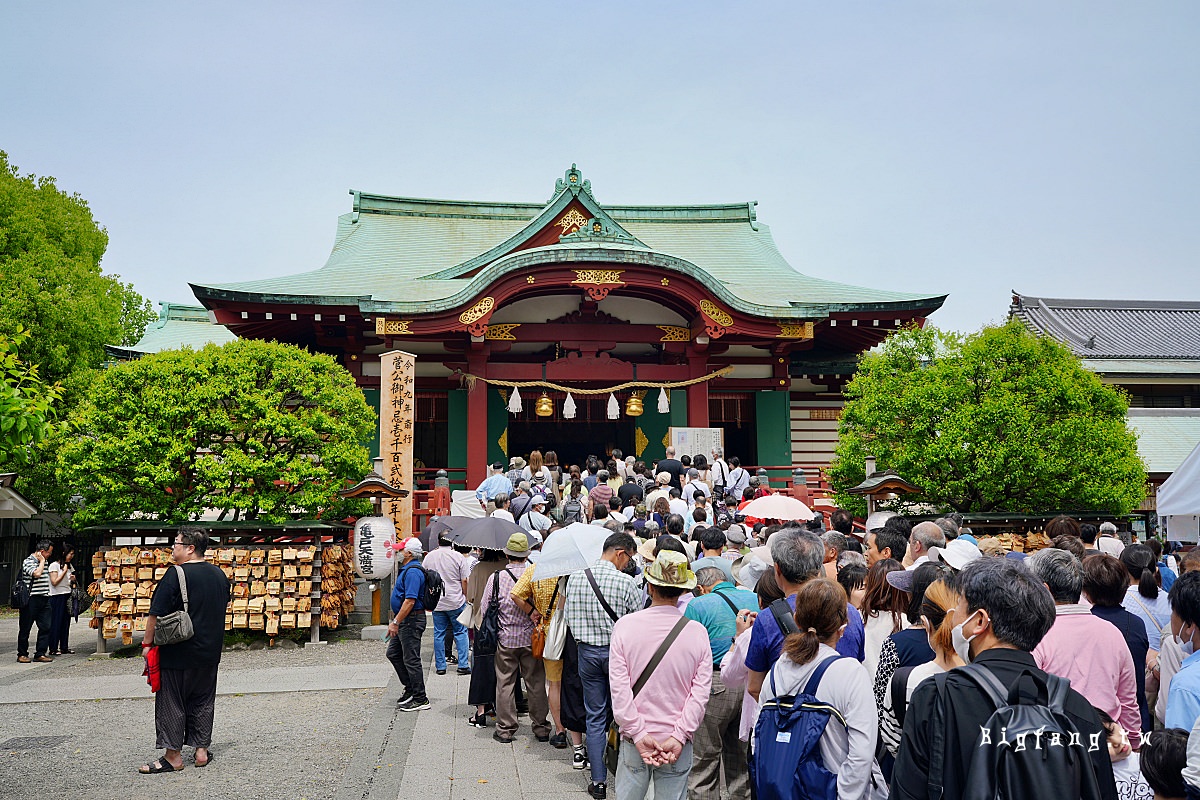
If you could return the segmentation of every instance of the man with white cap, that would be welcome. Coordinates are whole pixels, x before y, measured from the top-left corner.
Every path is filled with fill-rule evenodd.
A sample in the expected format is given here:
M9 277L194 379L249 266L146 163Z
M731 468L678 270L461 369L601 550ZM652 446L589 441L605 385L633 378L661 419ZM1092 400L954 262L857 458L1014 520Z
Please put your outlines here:
M421 655L421 640L426 627L425 610L422 600L426 579L420 560L424 550L418 538L413 537L406 540L401 551L401 566L391 597L392 619L388 626L389 643L385 655L393 666L405 690L398 703L399 710L409 712L429 709L430 705L426 694Z
M929 561L944 563L957 572L964 568L968 564L982 557L982 553L977 545L962 538L958 538L951 541L944 547L932 547L929 551Z
M1099 537L1095 543L1100 552L1115 557L1119 558L1124 549L1125 545L1117 536L1117 529L1115 524L1111 522L1105 522L1100 525L1099 532Z
M540 494L534 493L526 511L518 518L517 523L528 532L532 534L536 533L539 540L544 532L552 526L552 520L544 514L548 501Z
M671 479L670 473L661 471L655 475L656 487L646 495L646 503L647 509L653 509L656 502L659 497L670 499L669 486Z

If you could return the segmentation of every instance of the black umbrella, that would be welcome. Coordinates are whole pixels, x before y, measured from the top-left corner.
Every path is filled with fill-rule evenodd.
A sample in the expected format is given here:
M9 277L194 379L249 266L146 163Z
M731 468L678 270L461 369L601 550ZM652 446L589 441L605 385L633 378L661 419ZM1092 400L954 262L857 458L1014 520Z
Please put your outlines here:
M458 545L495 550L501 550L506 546L510 536L515 533L525 533L525 530L515 523L496 517L485 517L471 519L456 525L452 532L452 538Z
M469 517L461 517L443 516L434 518L427 524L418 537L426 551L434 550L439 546L438 539L440 535L455 528L460 523L466 521Z

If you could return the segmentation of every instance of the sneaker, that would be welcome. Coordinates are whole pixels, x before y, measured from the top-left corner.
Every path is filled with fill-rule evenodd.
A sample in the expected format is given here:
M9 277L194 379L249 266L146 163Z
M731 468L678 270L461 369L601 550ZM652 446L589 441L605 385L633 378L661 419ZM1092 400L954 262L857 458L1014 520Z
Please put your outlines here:
M447 671L446 669L437 669L436 672L437 675L444 675L448 672Z
M569 745L569 741L565 732L559 732L550 737L549 742L557 749L566 749Z
M471 675L472 673L471 669L466 667L460 667L455 671L459 675Z
M419 700L415 698L410 698L408 701L402 704L398 705L398 710L406 712L413 712L430 709L431 706L428 700Z
M607 791L607 784L603 782L598 783L594 782L589 783L588 791L589 795L595 800L605 800Z
M581 770L588 766L588 761L585 748L581 746L574 748L572 759L572 769Z
M471 727L482 729L488 727L488 723L486 714L478 714L478 713L468 718L467 722Z
M457 664L459 659L454 655L449 655L445 658L449 664Z
M397 706L404 705L412 699L412 695L411 691L406 689L405 691L397 701Z

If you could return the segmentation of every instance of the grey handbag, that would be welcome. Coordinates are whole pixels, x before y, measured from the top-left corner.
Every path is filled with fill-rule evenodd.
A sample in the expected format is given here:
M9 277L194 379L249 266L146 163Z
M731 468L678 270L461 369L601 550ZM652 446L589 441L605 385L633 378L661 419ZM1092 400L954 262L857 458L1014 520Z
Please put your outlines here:
M194 631L192 622L188 609L188 595L184 570L178 565L174 565L177 575L183 603L183 610L158 617L156 621L153 644L161 646L178 643L192 638Z

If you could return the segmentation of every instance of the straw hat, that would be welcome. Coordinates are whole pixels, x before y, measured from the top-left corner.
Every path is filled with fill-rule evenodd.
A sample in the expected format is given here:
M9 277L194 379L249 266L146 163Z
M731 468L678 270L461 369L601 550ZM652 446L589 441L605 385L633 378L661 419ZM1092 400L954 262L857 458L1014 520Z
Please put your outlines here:
M647 582L658 586L688 590L696 588L696 578L689 566L685 556L675 551L665 550L658 555L653 563L646 567L644 572Z

